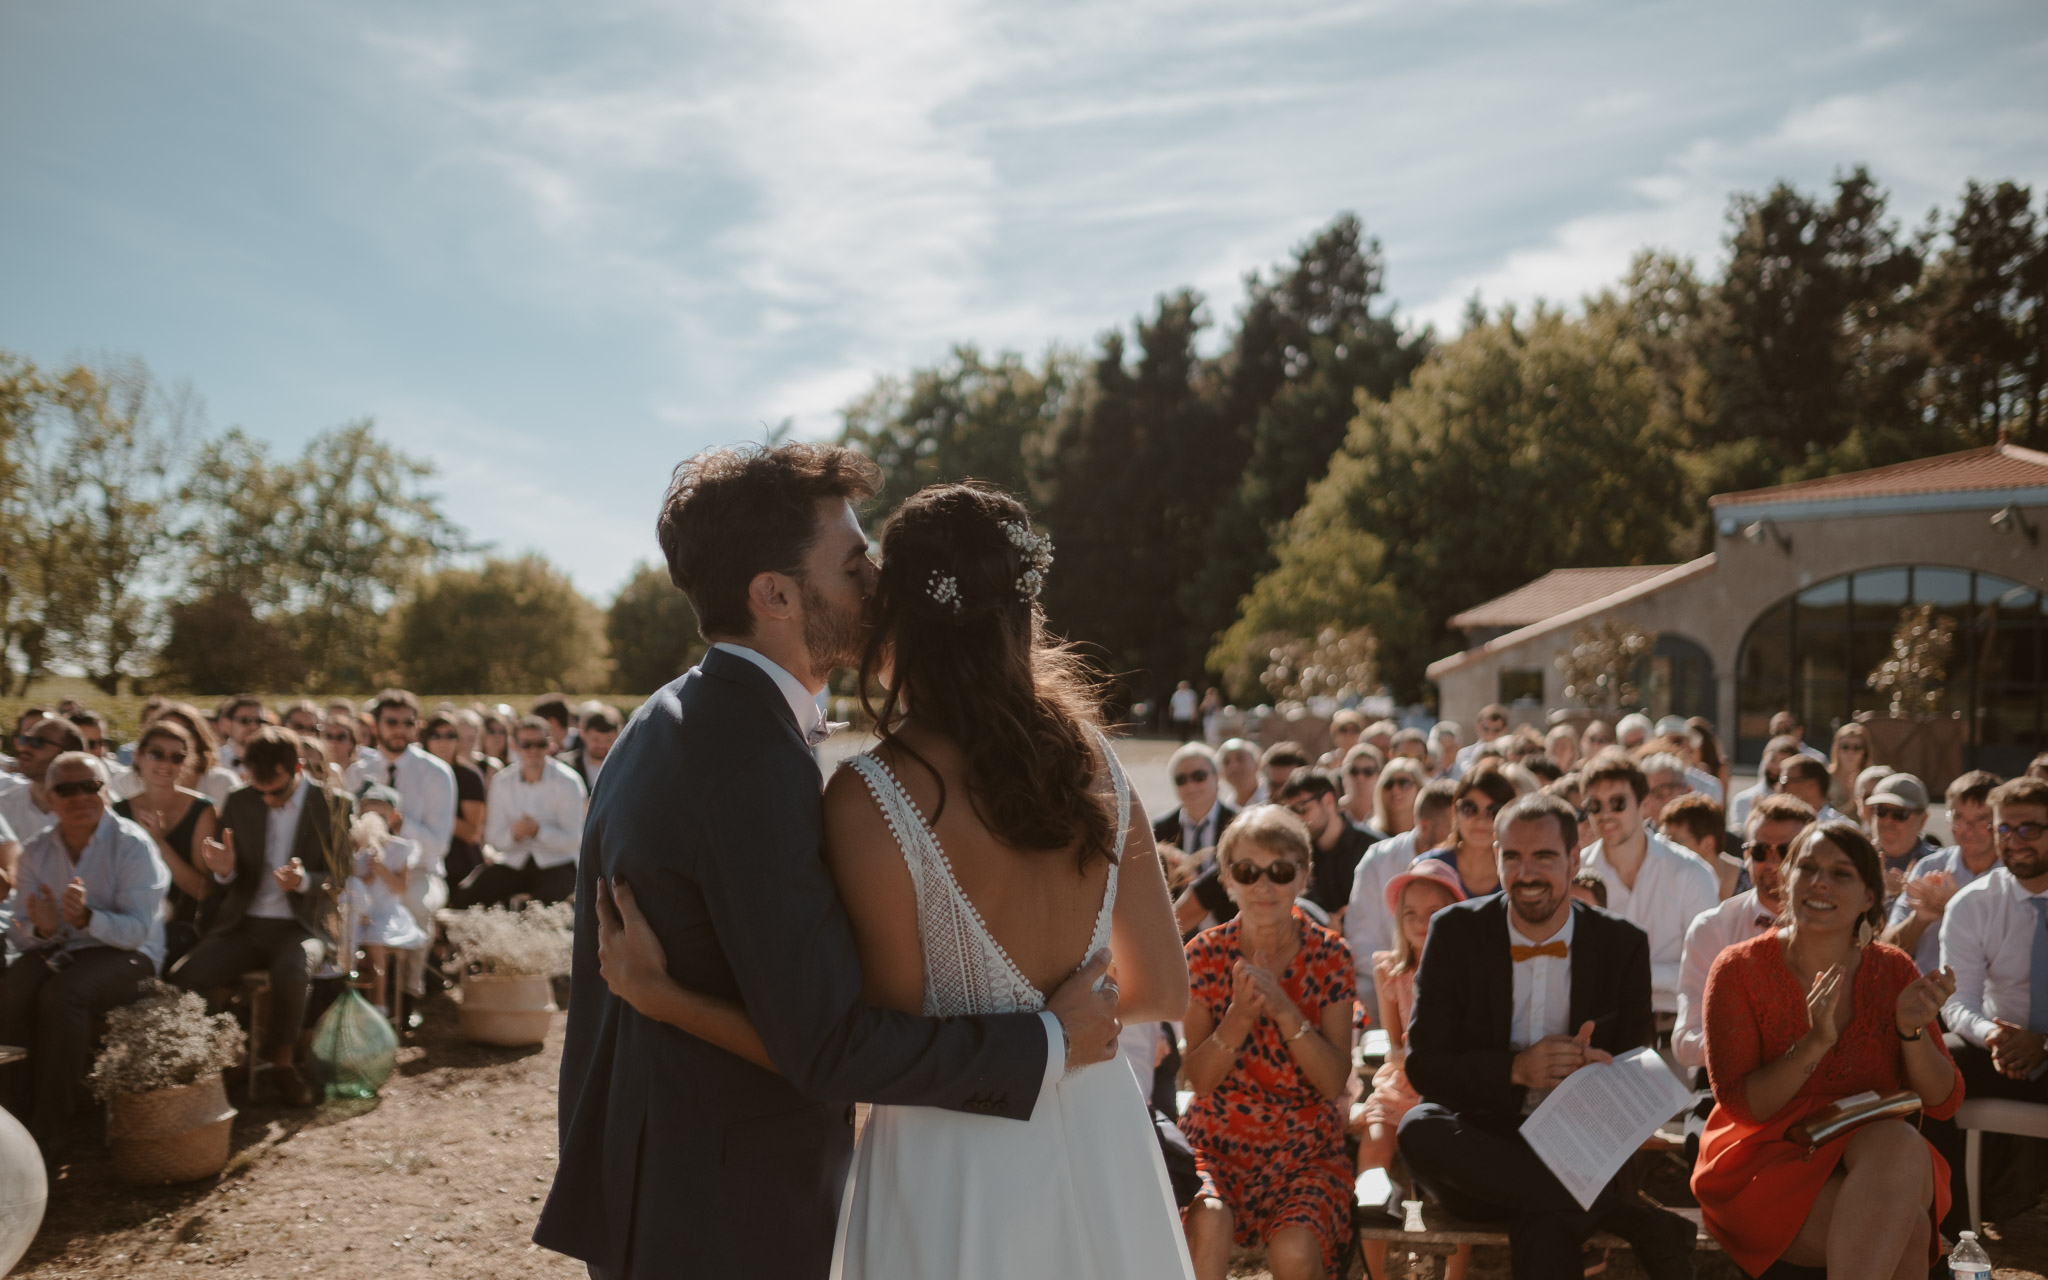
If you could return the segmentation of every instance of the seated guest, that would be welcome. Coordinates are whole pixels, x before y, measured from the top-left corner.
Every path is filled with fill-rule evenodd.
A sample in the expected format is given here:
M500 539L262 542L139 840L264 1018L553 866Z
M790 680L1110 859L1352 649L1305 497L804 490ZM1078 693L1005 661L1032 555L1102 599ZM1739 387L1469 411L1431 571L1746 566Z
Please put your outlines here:
M421 924L431 932L432 912L446 903L446 886L461 883L483 863L482 851L487 813L487 786L482 774L459 749L461 733L456 717L438 712L427 719L420 738L429 752L450 766L456 780L457 803L444 869L445 878L439 902L429 902L433 886L428 885L415 892L415 914L422 916Z
M1233 1245L1265 1244L1274 1280L1293 1280L1336 1275L1349 1240L1353 1174L1345 1146L1341 1098L1349 1081L1354 989L1352 958L1340 938L1314 924L1295 903L1296 891L1311 871L1311 843L1303 823L1281 808L1266 805L1245 815L1225 833L1218 854L1240 912L1235 919L1200 934L1186 946L1192 995L1187 1011L1185 1073L1196 1096L1181 1124L1196 1154L1203 1185L1184 1216L1196 1274L1202 1280L1223 1280Z
M1369 743L1359 742L1343 754L1337 765L1345 785L1342 807L1347 818L1357 825L1376 829L1387 834L1399 834L1378 826L1375 819L1376 788L1385 763L1380 751Z
M1377 1016L1378 1005L1370 957L1394 947L1396 934L1393 918L1386 906L1386 888L1396 877L1409 870L1419 853L1450 839L1456 783L1449 779L1430 780L1414 805L1414 825L1408 831L1379 842L1368 849L1355 871L1344 919L1344 935L1359 971L1356 975L1359 999L1372 1016Z
M1693 788L1686 775L1687 767L1683 759L1669 751L1657 751L1644 756L1638 764L1649 785L1642 804L1644 818L1653 830L1661 830L1661 814L1667 804L1692 792Z
M1385 760L1373 792L1373 819L1370 825L1391 837L1407 832L1415 823L1414 807L1421 790L1431 779L1418 762L1400 756Z
M1468 898L1494 893L1500 886L1494 853L1494 823L1498 813L1518 796L1514 784L1482 757L1457 781L1454 792L1452 841L1448 846L1425 852L1422 856L1451 863Z
M624 723L618 709L599 703L590 707L579 719L578 746L560 756L585 785L586 793L593 792L599 775Z
M1346 818L1340 806L1341 784L1336 775L1324 769L1304 768L1296 769L1279 791L1276 799L1308 827L1313 845L1313 872L1308 897L1327 913L1334 928L1341 930L1343 912L1348 904L1353 875L1366 850L1385 836L1381 832L1358 828Z
M1789 1129L1840 1099L1863 1093L1917 1092L1930 1119L1951 1117L1963 1098L1962 1082L1935 1020L1955 984L1943 974L1921 976L1905 952L1869 940L1882 916L1883 883L1876 850L1852 823L1815 823L1795 839L1785 873L1789 923L1722 952L1710 971L1705 994L1706 1058L1715 1104L1703 1133L1692 1185L1707 1227L1742 1271L1757 1276L1776 1263L1826 1269L1829 1275L1921 1280L1939 1256L1938 1222L1949 1206L1947 1165L1913 1126L1898 1118L1867 1123L1811 1149L1787 1136Z
M1589 722L1581 733L1579 744L1579 754L1582 762L1617 744L1613 727L1605 721L1595 719Z
M1228 784L1234 807L1240 811L1268 801L1267 785L1259 767L1259 752L1253 743L1241 738L1226 740L1218 750L1217 759L1224 781Z
M1945 971L1953 974L1954 992L1942 1012L1955 1042L1954 1057L1972 1096L2048 1103L2048 995L2034 980L2038 966L2048 965L2048 836L2048 783L2024 777L2007 781L1989 792L1995 846L2001 864L1955 893L1940 919L1940 955ZM2003 1185L2018 1147L1986 1140L1985 1184L1988 1189Z
M1577 733L1568 725L1561 724L1552 728L1545 737L1545 749L1562 774L1572 772L1579 759L1579 741Z
M1436 776L1457 776L1461 728L1455 721L1440 721L1429 730L1426 742L1427 761Z
M1788 710L1775 713L1768 724L1768 732L1771 737L1787 736L1793 740L1796 751L1822 763L1826 763L1826 754L1804 741L1804 724L1800 717L1794 712Z
M303 776L294 734L265 725L252 731L243 746L243 766L251 782L230 795L221 813L222 837L201 843L201 859L220 888L220 905L209 930L167 977L177 985L206 995L233 986L246 971L265 968L269 973L271 1008L267 1043L250 1048L270 1057L281 1098L290 1106L311 1106L314 1096L292 1061L313 977L340 942L322 891L335 874L343 874L350 800Z
M14 774L0 775L0 819L7 821L17 840L24 844L55 822L57 808L47 789L47 771L61 754L84 751L82 736L68 720L38 713L24 715L14 741L17 752Z
M164 717L144 731L139 741L134 772L143 785L139 793L112 806L117 815L135 822L152 838L171 876L161 968L173 967L197 942L212 914L213 880L199 860L197 848L216 833L216 808L204 794L178 784L185 765L196 749L188 732L176 721Z
M1834 734L1828 763L1831 780L1828 798L1830 805L1842 811L1855 811L1855 783L1859 774L1871 764L1871 750L1868 729L1862 722L1851 720L1841 725Z
M1345 760L1352 749L1361 744L1366 721L1358 711L1349 709L1340 709L1332 715L1329 726L1332 749L1324 754L1316 766L1341 772Z
M1706 1065L1704 998L1707 980L1715 960L1724 949L1774 928L1784 912L1783 867L1792 842L1815 819L1812 809L1790 796L1767 795L1751 811L1742 855L1751 887L1696 917L1685 933L1675 1027L1671 1046L1673 1059L1685 1067L1700 1068Z
M1390 752L1392 757L1403 757L1415 760L1432 776L1437 772L1428 752L1426 735L1422 730L1410 727L1398 730L1391 739ZM1476 752L1479 744L1475 744L1470 748Z
M1580 853L1582 868L1599 872L1608 889L1609 910L1641 928L1648 937L1653 1005L1660 1035L1675 1025L1680 971L1686 931L1696 917L1720 902L1718 877L1704 861L1646 828L1641 804L1648 792L1648 780L1635 762L1616 750L1594 758L1580 774L1586 805L1600 838Z
M1691 1276L1692 1226L1683 1219L1641 1203L1625 1168L1585 1210L1518 1135L1519 1126L1549 1091L1581 1067L1644 1046L1653 1035L1648 947L1640 928L1571 899L1573 810L1558 798L1539 794L1514 800L1497 816L1497 876L1505 892L1451 906L1434 917L1415 984L1415 1004L1408 1023L1407 1076L1422 1100L1399 1125L1398 1147L1420 1183L1460 1218L1507 1221L1513 1274L1520 1280L1575 1280L1582 1272L1582 1246L1596 1230L1611 1230L1627 1239L1652 1280Z
M1842 821L1844 816L1827 805L1826 796L1830 779L1823 763L1803 754L1794 754L1779 767L1778 790L1793 796L1815 809L1821 821Z
M514 739L518 762L497 774L490 784L487 805L487 836L496 858L474 872L454 896L454 906L507 903L514 895L524 893L542 904L563 901L574 892L586 797L581 781L568 768L548 755L548 723L536 715L521 719Z
M1954 893L1998 866L1998 853L1994 843L1989 797L2000 781L1996 775L1980 770L1961 774L1949 784L1945 797L1954 844L1921 857L1908 874L1901 893L1892 905L1883 940L1913 955L1923 974L1941 967L1939 924Z
M0 1039L29 1051L26 1063L14 1066L7 1108L24 1121L52 1168L68 1142L75 1097L91 1065L93 1022L110 1009L134 1001L163 958L162 909L171 878L148 833L107 809L105 763L88 753L68 752L56 756L43 775L56 820L26 842L18 864L9 942L19 956L0 979Z
M1779 772L1784 762L1799 752L1797 742L1789 737L1774 737L1767 742L1762 753L1758 771L1758 781L1752 786L1736 794L1728 809L1728 818L1731 828L1738 831L1745 830L1749 811L1757 800L1776 791Z
M1180 804L1153 822L1153 833L1156 844L1176 850L1181 855L1176 916L1184 937L1229 918L1236 912L1225 890L1213 874L1215 849L1223 832L1241 813L1220 800L1220 766L1216 754L1203 743L1185 743L1171 755L1168 766Z
M1482 707L1475 718L1474 741L1457 751L1453 763L1452 776L1460 777L1472 768L1482 747L1507 732L1509 713L1505 706L1493 702Z
M1260 758L1260 772L1264 780L1262 789L1270 802L1276 799L1280 789L1296 769L1308 766L1311 762L1304 748L1292 741L1282 741L1268 748Z
M1723 854L1723 842L1728 836L1721 805L1703 792L1691 792L1680 796L1663 806L1656 831L1673 844L1695 856L1716 874L1720 898L1725 900L1735 892L1742 870L1739 861Z
M402 796L384 784L370 784L356 801L361 817L352 825L353 853L349 890L350 918L354 933L348 953L360 948L365 954L376 1008L388 1018L392 1011L390 953L424 950L431 940L409 904L408 883L422 873L423 856L419 844L403 836Z
M244 783L239 773L220 764L215 754L215 740L203 713L189 703L172 702L161 709L158 719L174 722L184 728L195 745L195 754L188 757L180 777L179 785L198 791L209 799L218 813L229 794Z
M1924 784L1913 774L1897 772L1882 778L1865 803L1867 818L1865 829L1879 850L1885 872L1888 902L1902 891L1906 876L1921 859L1939 850L1924 834L1927 819L1928 797Z
M1419 1100L1404 1070L1408 1017L1413 1006L1415 970L1426 943L1432 918L1442 909L1464 898L1449 864L1426 860L1388 882L1381 906L1397 923L1391 948L1372 954L1371 965L1379 1001L1376 1016L1388 1035L1387 1057L1371 1078L1371 1090L1353 1124L1360 1141L1356 1168L1360 1172L1389 1166L1400 1122ZM1367 1241L1364 1246L1370 1275L1385 1276L1385 1241ZM1446 1280L1463 1280L1470 1257L1470 1246L1462 1246L1446 1268Z

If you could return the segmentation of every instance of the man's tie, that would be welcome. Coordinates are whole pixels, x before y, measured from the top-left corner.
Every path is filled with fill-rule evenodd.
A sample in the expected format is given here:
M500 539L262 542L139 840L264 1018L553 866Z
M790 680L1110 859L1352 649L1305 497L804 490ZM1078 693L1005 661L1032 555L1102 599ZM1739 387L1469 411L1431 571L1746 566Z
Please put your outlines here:
M390 761L388 764L388 784L394 789L396 789L396 777L397 761Z
M1565 960L1568 956L1568 944L1562 940L1554 940L1547 943L1533 946L1511 945L1510 949L1512 960L1518 963L1541 957L1552 957Z
M822 744L834 733L849 727L851 722L836 722L822 720L805 734L806 745L815 746Z

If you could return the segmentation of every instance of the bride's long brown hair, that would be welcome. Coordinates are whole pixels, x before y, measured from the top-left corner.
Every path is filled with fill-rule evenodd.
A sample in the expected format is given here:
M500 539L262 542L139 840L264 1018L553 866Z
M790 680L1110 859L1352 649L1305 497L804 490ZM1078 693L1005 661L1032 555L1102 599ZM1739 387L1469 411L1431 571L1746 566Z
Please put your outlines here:
M1113 801L1098 785L1099 760L1093 732L1100 719L1099 702L1079 658L1048 634L1027 578L1035 566L1017 531L1031 532L1030 515L1019 501L987 485L968 483L930 487L909 498L883 528L879 578L869 604L872 625L860 671L862 707L877 723L880 740L916 760L937 778L941 794L931 820L935 825L945 804L945 782L936 767L895 736L907 716L958 745L964 758L968 799L976 815L998 839L1019 850L1075 850L1081 870L1096 858L1114 859L1118 844ZM878 709L871 698L885 667L891 672Z

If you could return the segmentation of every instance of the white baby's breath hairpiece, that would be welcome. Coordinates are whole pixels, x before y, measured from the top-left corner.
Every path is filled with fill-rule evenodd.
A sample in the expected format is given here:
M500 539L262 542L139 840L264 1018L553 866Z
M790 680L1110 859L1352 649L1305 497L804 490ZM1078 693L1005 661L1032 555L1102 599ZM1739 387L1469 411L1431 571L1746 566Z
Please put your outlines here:
M928 594L933 601L941 605L949 606L954 614L959 614L962 609L960 589L956 578L934 571L928 581Z
M1009 542L1018 550L1026 565L1025 570L1016 581L1015 585L1021 599L1036 601L1044 585L1045 575L1053 563L1052 544L1049 535L1033 532L1025 522L1005 521L1001 526Z

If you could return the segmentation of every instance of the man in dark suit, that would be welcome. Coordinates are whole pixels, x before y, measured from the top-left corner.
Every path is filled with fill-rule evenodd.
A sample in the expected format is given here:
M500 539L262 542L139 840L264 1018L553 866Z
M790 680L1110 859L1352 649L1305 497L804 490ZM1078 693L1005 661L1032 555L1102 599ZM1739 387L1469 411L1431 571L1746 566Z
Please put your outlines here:
M244 745L243 764L251 783L230 793L222 809L220 838L204 841L199 856L214 879L220 903L206 936L167 975L174 984L205 994L231 986L249 969L270 971L269 1043L251 1049L270 1056L280 1094L290 1106L312 1104L312 1091L294 1067L293 1057L308 1001L311 979L338 938L330 888L334 874L347 874L344 861L351 802L301 774L296 737L273 725L253 730Z
M1169 884L1177 892L1176 913L1183 936L1189 936L1207 923L1219 923L1236 915L1235 905L1214 873L1213 853L1222 833L1241 811L1221 801L1221 771L1217 754L1203 742L1184 743L1169 759L1168 766L1180 804L1153 822L1155 844L1178 851L1182 858L1183 877L1169 876Z
M1578 1280L1584 1242L1599 1228L1627 1238L1652 1280L1689 1279L1695 1232L1685 1219L1637 1201L1626 1168L1604 1189L1590 1210L1583 1209L1517 1133L1521 1123L1548 1091L1581 1067L1649 1044L1653 1036L1648 941L1639 927L1569 897L1577 813L1559 798L1536 794L1513 801L1497 816L1496 833L1501 892L1451 906L1434 918L1416 980L1415 1002L1408 1031L1407 1076L1425 1101L1407 1114L1399 1129L1400 1150L1420 1182L1454 1214L1476 1220L1507 1219L1515 1280Z
M627 724L601 773L586 822L578 875L573 991L562 1063L559 1170L533 1238L542 1245L584 1259L598 1280L695 1274L816 1280L826 1275L853 1142L852 1099L931 1106L1018 1120L1028 1118L1045 1083L1070 1065L1109 1059L1117 1047L1113 988L1095 992L1096 964L1053 993L1047 1012L933 1020L865 1007L851 928L821 855L820 775L808 747L825 735L814 697L831 669L857 664L862 607L874 573L851 502L875 492L874 465L846 449L803 444L699 454L678 468L659 523L672 579L687 592L711 649L700 666L655 694ZM777 1069L773 1073L642 1014L612 995L598 968L598 877L625 881L664 949L668 973L688 988L743 1003Z

